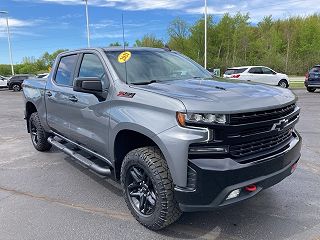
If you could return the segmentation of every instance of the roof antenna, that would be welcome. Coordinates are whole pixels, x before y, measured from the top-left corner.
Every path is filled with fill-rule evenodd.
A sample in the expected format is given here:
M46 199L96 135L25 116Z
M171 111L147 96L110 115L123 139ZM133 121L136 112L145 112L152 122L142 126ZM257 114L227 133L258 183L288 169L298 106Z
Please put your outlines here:
M126 50L125 47L125 39L124 24L124 20L123 11L122 14L122 32L123 40L123 44L124 52Z
M122 28L123 44L123 50L125 53L126 49L125 38L124 23L124 19L123 12L122 13ZM125 60L125 81L126 85L128 83L127 78L127 64Z

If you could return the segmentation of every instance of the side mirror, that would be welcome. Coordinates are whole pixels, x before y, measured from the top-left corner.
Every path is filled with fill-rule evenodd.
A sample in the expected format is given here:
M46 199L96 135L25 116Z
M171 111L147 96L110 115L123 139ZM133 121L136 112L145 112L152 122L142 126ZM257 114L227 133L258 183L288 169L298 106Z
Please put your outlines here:
M103 92L102 85L102 83L100 79L96 77L83 77L79 78L76 78L74 82L73 90L77 92L93 93L99 93Z

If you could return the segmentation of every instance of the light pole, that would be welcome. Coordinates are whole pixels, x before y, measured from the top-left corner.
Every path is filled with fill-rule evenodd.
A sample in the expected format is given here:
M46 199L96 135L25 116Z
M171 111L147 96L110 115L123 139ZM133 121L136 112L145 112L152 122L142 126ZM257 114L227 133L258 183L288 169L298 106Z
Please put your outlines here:
M12 75L14 75L14 71L13 62L12 53L11 44L10 31L9 27L8 12L6 11L0 11L0 14L4 14L6 15L6 19L7 33L8 39L9 55L11 65L11 69Z
M205 34L204 39L205 37L204 41L205 39L204 43L205 41L204 45L205 43L204 49L205 49L204 53L205 51L204 56L204 67L207 68L207 0L205 0L205 9L204 7L205 13Z
M85 1L86 17L86 21L87 37L87 44L89 48L90 46L90 36L89 23L88 8L88 0L82 0Z

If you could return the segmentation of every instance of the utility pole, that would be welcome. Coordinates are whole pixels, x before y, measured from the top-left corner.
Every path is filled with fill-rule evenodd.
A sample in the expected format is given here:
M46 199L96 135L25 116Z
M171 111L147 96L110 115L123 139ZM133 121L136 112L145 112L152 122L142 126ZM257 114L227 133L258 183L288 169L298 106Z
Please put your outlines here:
M205 49L204 53L205 51L204 56L204 66L207 70L207 0L205 0L205 9L204 7L205 11L205 37L204 35L205 40L204 43L205 41L204 51Z
M86 17L86 22L87 38L87 46L90 47L90 37L89 22L88 7L88 0L82 0L85 1Z
M6 16L6 22L7 32L8 44L9 52L9 56L11 67L11 72L13 76L14 74L13 59L12 55L11 40L10 31L9 26L8 13L7 11L0 11L0 14L5 14Z

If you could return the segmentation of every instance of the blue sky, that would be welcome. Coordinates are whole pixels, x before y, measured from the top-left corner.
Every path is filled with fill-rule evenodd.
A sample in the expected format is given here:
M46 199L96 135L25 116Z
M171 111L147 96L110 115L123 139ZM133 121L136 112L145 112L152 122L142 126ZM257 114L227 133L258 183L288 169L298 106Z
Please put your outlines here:
M12 46L14 63L20 62L24 56L35 57L41 56L45 51L52 52L60 48L72 49L86 47L85 10L82 0L0 0L0 10L8 11L12 35ZM191 24L202 16L204 0L88 0L90 21L91 41L91 46L106 46L115 41L122 42L121 14L124 13L126 39L131 45L146 33L151 33L165 41L167 40L167 26L174 18L179 17ZM298 15L302 16L313 13L320 13L320 0L289 0L285 1L277 0L208 0L209 12L218 20L221 15L227 12L234 14L238 11L245 13L249 12L253 23L257 22L267 15L273 15L274 19ZM0 16L0 63L9 63L5 23L3 16Z

